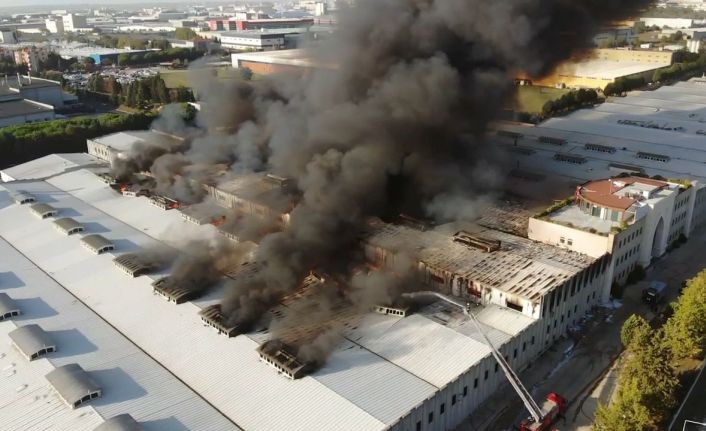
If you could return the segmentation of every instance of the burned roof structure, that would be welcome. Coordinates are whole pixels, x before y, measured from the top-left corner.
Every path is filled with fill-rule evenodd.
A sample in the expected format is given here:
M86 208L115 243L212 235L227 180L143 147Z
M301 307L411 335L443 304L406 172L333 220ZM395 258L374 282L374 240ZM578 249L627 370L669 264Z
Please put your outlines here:
M30 361L49 353L56 351L56 344L46 332L37 324L31 324L19 327L8 333L14 346Z
M97 427L96 427L94 431L142 431L143 427L129 414L121 414L116 416L115 416L108 419Z
M18 316L21 312L19 307L16 303L8 294L4 293L0 293L0 321L9 319L10 317Z
M164 210L177 209L180 205L178 201L165 196L157 195L153 195L149 197L149 202L153 205L158 207Z
M219 334L229 337L233 337L243 333L243 328L237 324L229 324L226 317L222 312L220 303L204 308L199 314L203 322L217 330Z
M290 346L279 340L274 339L265 342L257 349L260 359L277 369L284 375L292 380L301 378L315 371L317 366L314 362L306 362L298 359L293 347Z
M111 241L100 235L94 234L90 235L87 235L81 238L81 244L96 254L101 254L107 251L113 250L115 249L114 245Z
M155 261L149 261L140 257L140 255L136 253L126 253L113 259L113 263L124 272L132 277L137 277L159 268L160 265Z
M58 210L50 205L43 203L38 203L31 205L30 210L37 216L43 219L54 216L58 213Z
M66 235L71 235L80 232L84 230L83 226L78 222L72 218L62 218L54 221L55 228Z
M102 389L89 374L79 365L75 363L71 363L56 368L47 374L46 378L63 401L72 408L76 408L85 403L102 395Z
M203 295L204 291L203 289L196 289L185 286L179 285L173 278L168 276L160 279L152 283L153 288L153 292L159 294L175 304L179 304L196 299Z

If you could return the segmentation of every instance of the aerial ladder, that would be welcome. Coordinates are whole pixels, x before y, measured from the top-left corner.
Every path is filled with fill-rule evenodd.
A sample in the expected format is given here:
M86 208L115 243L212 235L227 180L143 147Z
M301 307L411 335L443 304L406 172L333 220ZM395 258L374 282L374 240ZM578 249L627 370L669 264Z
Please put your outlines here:
M466 317L471 320L478 331L483 337L491 352L512 386L523 402L531 417L524 420L520 423L519 431L549 431L553 429L551 426L558 416L563 415L566 410L566 400L558 394L551 392L547 395L546 400L541 408L535 401L504 357L494 346L483 330L475 316L470 311L470 303L462 303L459 299L448 296L438 292L427 291L406 293L401 296L411 299L424 298L436 298L461 309Z

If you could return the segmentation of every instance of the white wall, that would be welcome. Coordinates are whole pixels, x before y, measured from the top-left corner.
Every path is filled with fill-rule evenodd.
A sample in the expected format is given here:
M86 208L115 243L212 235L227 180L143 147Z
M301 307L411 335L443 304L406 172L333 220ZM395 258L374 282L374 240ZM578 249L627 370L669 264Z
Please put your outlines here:
M612 250L612 235L604 236L562 225L549 221L534 218L530 218L528 228L528 237L533 240L563 248L566 248L596 258L608 253ZM565 240L562 245L561 241L562 236ZM567 244L569 239L571 239L571 245Z

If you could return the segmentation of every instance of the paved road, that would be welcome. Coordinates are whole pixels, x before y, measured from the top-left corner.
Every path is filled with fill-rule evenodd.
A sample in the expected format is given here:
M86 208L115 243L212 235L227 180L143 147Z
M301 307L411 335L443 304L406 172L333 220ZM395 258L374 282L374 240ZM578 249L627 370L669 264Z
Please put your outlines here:
M542 357L533 367L521 373L520 377L531 390L538 401L552 390L566 396L570 403L565 422L557 424L562 431L588 431L599 400L605 403L610 399L615 389L620 365L619 356L622 350L619 333L623 322L634 312L650 320L655 316L641 301L641 293L651 279L666 281L669 286L668 299L672 301L678 294L678 289L682 281L695 275L706 266L706 232L702 229L693 234L686 244L664 256L649 269L646 280L629 287L625 292L621 308L601 310L594 318L592 327L574 347L569 355L563 355L572 343L567 340L559 343ZM520 419L528 415L513 390L509 389L493 397L487 402L488 408L480 410L498 412L494 417L482 417L479 412L459 427L456 431L481 430L515 430ZM706 405L706 397L702 388L701 399Z
M702 369L674 421L670 431L706 431L706 426L694 424L685 424L686 420L697 422L706 423L706 372L702 363Z

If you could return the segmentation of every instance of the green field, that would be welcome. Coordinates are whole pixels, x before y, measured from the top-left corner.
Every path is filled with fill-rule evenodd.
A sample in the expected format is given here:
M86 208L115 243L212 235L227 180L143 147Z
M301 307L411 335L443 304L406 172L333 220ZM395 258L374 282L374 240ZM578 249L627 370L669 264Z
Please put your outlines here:
M163 79L167 88L190 87L189 80L190 73L198 73L186 70L160 70L160 75ZM231 68L222 67L209 70L220 80L239 80L243 78L238 70ZM259 80L261 77L257 75L253 75L251 80ZM208 73L209 71L206 70L202 72Z
M519 86L517 89L516 106L515 110L519 112L536 113L540 113L544 104L548 101L557 99L571 90L569 89L559 89L550 87L530 86Z

